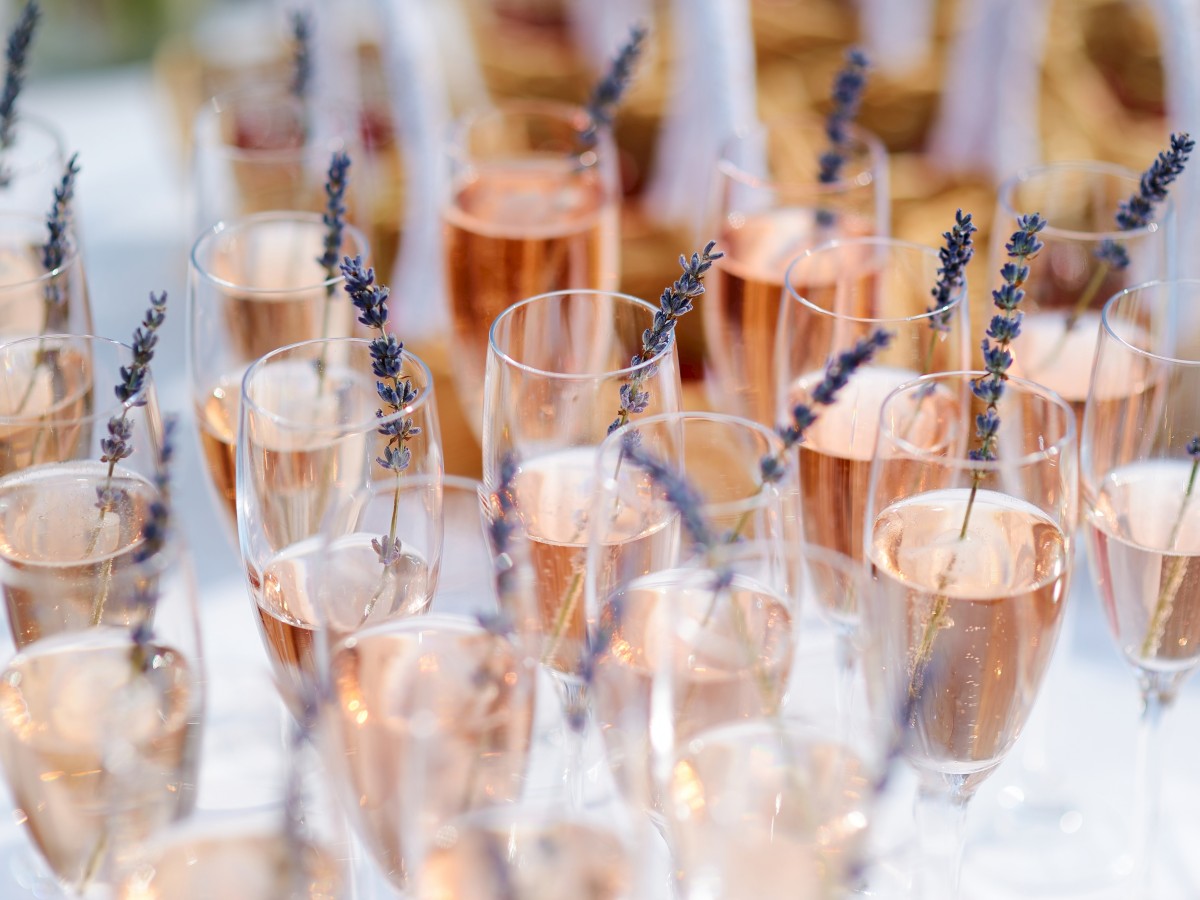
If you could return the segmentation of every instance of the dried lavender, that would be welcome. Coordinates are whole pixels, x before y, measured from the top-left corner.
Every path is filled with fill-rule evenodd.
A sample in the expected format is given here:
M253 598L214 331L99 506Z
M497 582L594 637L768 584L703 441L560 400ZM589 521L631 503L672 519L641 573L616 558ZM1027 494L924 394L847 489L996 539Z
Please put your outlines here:
M150 292L150 304L141 323L132 336L132 364L119 368L120 380L113 391L122 405L121 415L110 417L107 427L108 435L101 440L102 455L100 461L108 464L104 486L97 488L97 501L95 505L99 512L97 527L93 530L88 549L88 556L94 553L106 516L115 511L124 516L131 505L126 491L113 488L112 481L117 463L132 454L133 421L127 417L131 409L143 406L148 402L143 392L158 338L157 332L164 322L168 295L164 290L158 297ZM92 611L92 625L101 624L109 586L112 558L105 561Z
M54 189L54 199L46 220L47 238L42 248L42 260L45 271L51 273L60 268L64 263L69 248L69 233L72 217L71 203L74 196L75 177L79 172L78 153L74 153L69 160L58 185ZM58 330L58 323L61 318L63 299L60 281L48 278L44 293L46 307L45 328L47 332Z
M1120 231L1138 230L1152 222L1156 206L1167 199L1169 186L1181 175L1196 144L1186 132L1170 135L1170 148L1160 153L1141 177L1138 191L1120 204L1114 219ZM1100 264L1093 273L1065 322L1064 331L1069 332L1089 307L1110 271L1126 269L1131 261L1124 245L1112 239L1104 239L1094 253Z
M512 553L512 539L519 529L516 519L515 482L519 469L516 459L512 454L506 454L499 464L499 483L492 497L492 513L488 528L488 532L495 560L495 583L502 607L506 605L504 599L509 596L513 588L515 566Z
M337 151L332 155L325 185L326 205L322 218L325 229L322 254L316 261L324 268L326 275L326 290L322 314L321 338L328 337L332 303L336 287L334 280L338 274L338 268L346 223L345 195L351 161L348 153ZM318 379L318 394L324 389L327 364L326 350L324 347L316 364Z
M23 86L28 52L41 12L39 4L34 0L29 0L8 36L6 55L6 71L3 91L0 95L0 148L9 149L15 140L16 101Z
M402 557L401 541L396 537L399 509L401 473L408 468L411 458L410 441L421 433L411 415L402 415L417 399L418 393L410 378L402 375L403 344L387 331L389 289L385 286L376 285L374 268L364 268L362 256L353 258L345 257L340 267L345 280L345 290L360 313L358 321L380 333L369 343L373 374L377 379L376 388L383 405L375 414L381 419L392 418L379 425L378 432L387 438L382 457L376 458L376 463L385 470L393 473L396 481L389 533L371 541L386 574ZM378 599L378 591L369 601L364 612L364 620L371 614Z
M611 127L618 106L631 82L634 68L641 54L647 31L642 25L634 25L628 39L615 56L607 73L596 85L586 106L590 121L581 138L586 147L594 147L600 129Z
M132 556L135 562L142 563L152 558L163 550L171 524L170 480L174 449L174 436L177 420L174 415L165 417L162 443L154 478L157 496L149 505L148 514L141 531L142 541ZM131 656L135 671L145 672L153 659L153 620L159 597L156 585L152 582L141 587L135 599L135 624L131 633L134 646Z
M1175 553L1179 533L1200 472L1200 435L1194 435L1186 444L1186 451L1192 462L1186 487L1166 548L1171 555L1171 561L1159 592L1147 630L1140 649L1140 655L1144 658L1152 658L1158 654L1161 644L1166 623L1174 609L1175 599L1183 583L1186 568L1185 563L1188 557Z
M815 407L828 406L835 404L839 392L848 384L850 379L857 370L870 362L878 351L887 347L893 337L892 333L878 329L870 335L857 341L851 348L839 354L828 362L822 380L811 393L811 404L801 402L792 408L792 421L776 429L783 443L783 449L777 454L765 456L760 463L762 485L779 482L787 471L787 456L793 448L803 442L805 433L819 417Z
M680 264L684 272L660 297L660 308L655 314L653 325L644 331L641 351L632 357L630 365L636 367L662 353L670 346L677 320L695 307L693 302L704 293L703 278L714 262L725 255L721 252L713 252L717 242L711 240L700 254L694 253L690 260L681 255ZM620 389L620 404L618 414L607 430L611 433L629 422L630 416L644 412L649 403L650 393L641 387L646 379L658 372L655 364L638 370Z
M295 10L290 15L292 47L292 72L289 88L291 95L301 101L306 101L309 95L312 79L312 50L311 46L312 30L312 14L306 10Z
M818 181L823 184L835 184L842 176L842 170L849 156L852 145L849 133L849 127L857 116L866 82L866 73L869 63L865 54L857 48L852 48L847 52L844 66L835 77L832 89L832 107L826 120L825 131L830 145L819 157ZM835 222L835 214L830 210L820 207L817 212L817 223L826 228Z
M949 331L955 296L965 285L965 268L974 255L973 236L977 230L973 223L971 214L958 209L955 218L955 223L951 230L943 233L944 244L939 250L938 280L931 292L935 302L926 310L931 314L931 328L936 332L945 333ZM931 362L927 360L924 372L928 374Z

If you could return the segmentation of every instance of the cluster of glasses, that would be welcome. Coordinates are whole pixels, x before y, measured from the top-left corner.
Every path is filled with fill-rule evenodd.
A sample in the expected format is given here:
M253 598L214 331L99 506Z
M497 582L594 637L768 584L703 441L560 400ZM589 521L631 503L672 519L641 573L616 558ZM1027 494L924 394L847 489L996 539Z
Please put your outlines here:
M482 483L445 475L434 377L408 349L385 375L345 293L346 276L325 269L324 180L332 152L348 152L356 166L338 257L363 258L386 278L396 261L400 157L379 113L301 104L284 90L223 96L208 106L196 126L197 230L188 280L189 386L209 479L237 542L276 688L295 722L294 769L276 806L213 822L193 813L205 683L192 569L174 534L159 545L149 524L163 500L164 424L149 377L132 398L113 402L109 389L134 362L131 348L92 336L77 240L52 272L40 266L40 219L6 214L0 220L0 581L7 618L0 696L0 760L26 831L57 887L79 897L106 888L124 898L349 896L350 829L391 888L417 898L829 897L884 891L876 817L901 759L918 773L916 867L922 897L957 897L965 805L1024 729L1064 621L1079 510L1107 620L1145 691L1143 784L1133 868L1147 880L1155 816L1155 725L1200 655L1200 513L1192 499L1200 447L1200 353L1183 327L1200 285L1170 280L1172 212L1134 232L1105 225L1139 178L1117 167L1070 163L1023 172L1001 190L993 231L1001 237L1034 209L1050 219L1000 415L995 461L972 459L977 415L966 284L958 287L938 324L928 306L940 265L936 249L887 238L886 155L876 138L854 131L843 179L814 183L821 142L807 126L765 127L731 141L717 169L714 220L720 249L703 306L711 412L686 411L675 346L641 358L658 307L614 291L618 275L618 166L611 139L575 107L528 101L466 116L451 134L442 227L457 391L483 445ZM773 428L811 400L827 361L882 327L894 336L789 452ZM694 486L693 509L633 457L628 438ZM629 423L609 433L629 384L648 395ZM129 422L133 453L112 459L110 420ZM1132 264L1110 272L1093 251L1120 240ZM381 377L408 383L403 402L381 412ZM13 194L36 179L0 150ZM41 167L46 196L64 161L57 143ZM710 539L699 554L687 517L704 521ZM520 518L512 546L495 546L512 513ZM781 478L763 478L763 458L786 459ZM830 672L814 667L827 636ZM29 120L17 148L41 133Z

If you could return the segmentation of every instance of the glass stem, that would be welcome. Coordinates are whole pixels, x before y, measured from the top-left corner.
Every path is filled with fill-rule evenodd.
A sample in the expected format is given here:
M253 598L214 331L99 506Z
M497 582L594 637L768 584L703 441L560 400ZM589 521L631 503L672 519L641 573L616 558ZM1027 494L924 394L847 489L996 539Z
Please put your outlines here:
M1160 674L1143 673L1141 680L1142 694L1142 710L1137 739L1134 820L1135 859L1136 865L1134 886L1138 897L1152 897L1153 862L1156 854L1162 792L1163 757L1165 746L1162 726L1164 714L1173 700L1175 684L1174 678Z
M966 813L969 795L958 791L947 792L944 787L922 786L916 798L915 813L920 851L918 874L918 894L925 900L954 900L958 897L964 846Z

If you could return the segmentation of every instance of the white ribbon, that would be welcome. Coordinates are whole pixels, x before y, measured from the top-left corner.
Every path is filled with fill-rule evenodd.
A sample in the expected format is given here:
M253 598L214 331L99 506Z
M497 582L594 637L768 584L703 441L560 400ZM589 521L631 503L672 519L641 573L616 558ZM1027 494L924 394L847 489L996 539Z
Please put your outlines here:
M692 222L699 226L706 216L713 172L722 143L738 130L751 124L755 116L755 89L754 52L749 13L745 0L673 0L675 61L669 105L656 150L651 179L644 196L644 209L650 218L664 224Z
M859 18L864 47L873 66L886 73L902 75L920 65L927 58L930 51L934 14L934 0L859 0L860 13Z
M650 25L654 18L654 11L649 0L569 0L568 11L574 42L584 55L593 71L599 74L606 72L613 56L628 39L630 28L636 24Z

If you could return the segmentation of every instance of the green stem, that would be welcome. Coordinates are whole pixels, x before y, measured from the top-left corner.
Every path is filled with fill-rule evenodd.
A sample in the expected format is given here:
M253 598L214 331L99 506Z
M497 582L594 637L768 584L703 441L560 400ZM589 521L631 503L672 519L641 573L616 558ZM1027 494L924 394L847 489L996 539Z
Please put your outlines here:
M1160 649L1166 623L1173 611L1175 598L1182 584L1185 572L1185 556L1173 556L1166 577L1157 597L1150 622L1140 648L1140 654L1143 658L1156 657ZM1196 484L1198 471L1200 467L1200 456L1193 460L1186 490L1170 534L1167 549L1168 554L1175 550L1185 513Z
M1084 312L1089 308L1111 268L1108 262L1102 261L1094 271L1075 304L1065 320L1062 333L1036 366L1028 370L1031 376L1035 376L1060 355L1066 343L1067 338Z
M85 556L89 558L95 553L103 527L105 518L112 510L110 491L117 459L109 459L103 492L106 499L99 512L99 520L91 535ZM98 591L93 604L91 623L94 627L101 624L108 593L113 561L111 557L104 561ZM122 411L122 422L127 418L128 406Z
M975 470L972 474L972 486L959 535L959 541L964 540L967 534L969 522L970 518L976 498L978 489L983 476L982 472Z
M541 662L548 665L560 647L567 628L577 606L580 592L582 585L583 571L576 571L559 605L549 641L543 653Z

